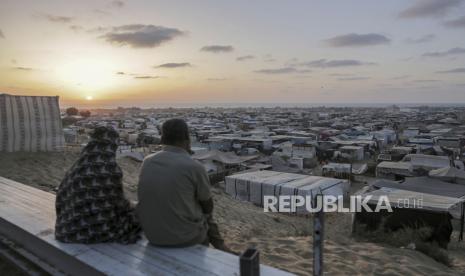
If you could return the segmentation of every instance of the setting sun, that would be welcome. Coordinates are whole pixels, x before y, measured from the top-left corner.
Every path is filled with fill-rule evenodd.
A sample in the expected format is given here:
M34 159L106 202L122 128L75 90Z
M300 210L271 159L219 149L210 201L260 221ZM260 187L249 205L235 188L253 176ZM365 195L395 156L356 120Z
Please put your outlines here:
M90 101L94 99L93 98L92 96L86 96L86 100Z
M66 88L74 89L81 92L92 92L101 91L105 89L111 88L115 81L115 73L112 64L106 60L95 58L96 59L82 58L77 58L67 62L65 62L57 67L57 73L59 78L63 83ZM87 96L86 100L92 100L92 96Z

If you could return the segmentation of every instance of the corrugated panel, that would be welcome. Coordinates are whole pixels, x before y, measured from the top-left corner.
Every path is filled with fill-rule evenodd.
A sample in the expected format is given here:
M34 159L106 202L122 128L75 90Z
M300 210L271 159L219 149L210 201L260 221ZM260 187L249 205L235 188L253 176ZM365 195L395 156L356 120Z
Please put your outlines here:
M60 115L58 97L15 96L15 95L0 94L0 151L12 152L21 151L54 151L62 149L64 144L64 139Z

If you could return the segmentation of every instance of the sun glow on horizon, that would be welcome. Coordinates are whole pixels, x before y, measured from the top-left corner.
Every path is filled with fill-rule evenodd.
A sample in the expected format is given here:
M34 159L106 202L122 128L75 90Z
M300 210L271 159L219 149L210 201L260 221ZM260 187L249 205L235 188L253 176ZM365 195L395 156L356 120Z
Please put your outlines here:
M115 66L107 60L96 58L94 59L77 57L73 60L57 66L56 72L58 77L63 83L64 86L83 93L94 92L99 92L111 88L116 85L117 80L114 71ZM93 96L90 95L86 96L86 100L92 100Z

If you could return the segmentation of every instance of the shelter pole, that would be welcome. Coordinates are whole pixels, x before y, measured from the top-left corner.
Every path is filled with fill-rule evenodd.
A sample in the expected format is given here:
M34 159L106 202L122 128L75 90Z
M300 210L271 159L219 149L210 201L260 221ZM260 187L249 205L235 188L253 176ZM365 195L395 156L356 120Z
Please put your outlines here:
M465 203L462 202L461 215L460 228L459 241L462 241L463 239L464 226L465 210Z
M318 206L318 199L322 203L320 204L321 210L315 213L313 217L313 276L323 276L323 255L324 233L324 216L323 195L319 194L314 197L314 201L312 203L314 207Z

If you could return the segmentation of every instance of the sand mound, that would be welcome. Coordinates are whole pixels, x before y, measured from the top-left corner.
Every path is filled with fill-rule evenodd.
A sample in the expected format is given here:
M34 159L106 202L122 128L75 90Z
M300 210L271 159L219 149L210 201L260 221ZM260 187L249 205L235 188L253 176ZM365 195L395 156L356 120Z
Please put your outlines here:
M292 216L282 214L264 213L262 209L250 203L242 202L233 199L224 193L222 187L213 188L215 203L214 214L227 243L235 252L240 252L251 246L257 247L260 251L260 258L263 263L301 275L310 275L312 270L312 217ZM328 214L326 218L325 251L324 257L325 265L325 272L331 275L465 275L465 244L456 242L456 232L448 251L453 260L453 266L450 268L417 251L366 242L358 242L350 237L350 216L346 214ZM69 152L65 153L1 153L0 158L0 175L51 192L60 182L66 171L78 157L78 153ZM117 161L123 169L125 189L130 198L135 200L140 163L127 158L122 158Z

